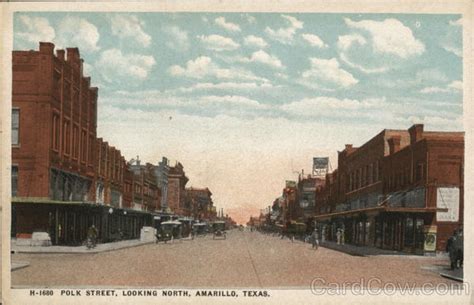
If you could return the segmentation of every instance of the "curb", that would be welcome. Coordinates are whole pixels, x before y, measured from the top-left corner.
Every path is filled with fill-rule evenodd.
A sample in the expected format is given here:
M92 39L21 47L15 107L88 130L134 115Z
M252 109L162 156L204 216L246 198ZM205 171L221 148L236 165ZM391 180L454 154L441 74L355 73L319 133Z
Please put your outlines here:
M99 250L83 250L77 251L79 250L65 251L24 251L16 249L17 250L11 250L12 253L33 254L96 254L106 252L130 248L141 246L154 243L154 241L149 241L151 242L139 243L141 244L128 245L121 247Z

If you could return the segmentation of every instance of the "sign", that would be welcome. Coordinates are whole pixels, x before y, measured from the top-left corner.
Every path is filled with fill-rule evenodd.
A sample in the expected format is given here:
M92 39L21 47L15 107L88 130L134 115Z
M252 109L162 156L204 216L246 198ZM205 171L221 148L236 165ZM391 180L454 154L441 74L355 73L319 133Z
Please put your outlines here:
M424 229L424 234L425 238L424 243L424 251L427 252L432 252L436 251L437 230L437 226L425 226Z
M296 186L296 181L288 180L286 180L286 188L295 188Z
M328 157L314 157L313 160L313 173L311 173L315 176L321 177L326 175L328 171L329 159Z
M437 208L449 209L445 212L436 212L437 221L442 222L455 222L459 220L459 213L460 195L458 187L439 187L437 190Z
M314 157L313 160L313 169L327 169L329 161L329 158L327 157Z

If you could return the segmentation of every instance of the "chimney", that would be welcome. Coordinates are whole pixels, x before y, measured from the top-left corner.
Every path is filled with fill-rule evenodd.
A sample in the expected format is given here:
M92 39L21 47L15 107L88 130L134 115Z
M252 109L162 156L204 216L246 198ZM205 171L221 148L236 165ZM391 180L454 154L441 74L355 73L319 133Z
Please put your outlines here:
M345 144L345 149L346 151L350 150L353 146L352 144Z
M408 129L410 136L410 145L411 145L417 142L423 138L423 133L424 125L422 124L415 124Z
M58 50L56 51L57 57L59 60L64 61L65 59L65 50L61 49L62 50Z
M399 134L388 139L389 149L389 154L391 155L399 151L400 150L400 146L401 136L400 138Z
M75 63L80 61L80 57L79 50L78 48L67 48L67 61L69 62L73 62Z
M40 53L50 54L54 54L54 44L49 42L40 42L39 45L39 49Z

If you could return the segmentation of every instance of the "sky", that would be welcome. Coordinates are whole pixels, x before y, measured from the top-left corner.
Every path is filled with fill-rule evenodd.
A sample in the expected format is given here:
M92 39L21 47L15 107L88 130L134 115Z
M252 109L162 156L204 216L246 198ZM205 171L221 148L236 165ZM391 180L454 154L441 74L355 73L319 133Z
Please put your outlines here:
M329 157L332 171L337 165L337 151L343 150L345 144L361 145L384 129L406 129L415 123L425 123L425 130L462 131L462 20L460 15L419 14L217 13L175 13L21 12L14 16L14 50L37 49L39 40L53 42L57 48L78 47L84 62L84 72L99 89L98 110L98 135L120 150L127 160L138 156L145 162L157 164L164 156L181 162L190 180L186 186L211 188L215 205L242 223L272 203L281 193L285 180L295 180L300 172L311 173L312 157Z

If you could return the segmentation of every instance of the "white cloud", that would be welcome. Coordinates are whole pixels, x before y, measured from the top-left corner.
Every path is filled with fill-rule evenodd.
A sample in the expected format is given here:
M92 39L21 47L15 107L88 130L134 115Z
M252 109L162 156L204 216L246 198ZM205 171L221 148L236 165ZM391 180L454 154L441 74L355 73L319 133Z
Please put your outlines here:
M163 30L168 34L169 37L166 43L167 46L173 50L184 51L188 50L190 46L188 34L186 31L180 29L179 27L175 26L169 26L171 27L167 27Z
M381 21L366 20L358 21L353 21L349 18L345 18L345 23L351 28L366 31L371 35L372 45L375 53L385 53L397 56L401 58L407 58L411 56L422 54L425 50L424 44L415 38L410 28L406 26L398 20L392 18Z
M420 90L420 93L426 94L441 93L449 93L463 90L463 85L462 81L461 81L455 80L457 81L453 81L446 86L444 87L440 87L436 86L426 87Z
M58 31L58 36L57 40L58 46L63 48L68 47L78 47L82 51L89 52L96 51L100 49L97 45L99 41L100 36L97 27L85 19L81 18L68 16L61 20L59 24Z
M367 43L366 39L362 36L358 34L352 34L348 35L343 35L338 37L338 39L337 46L338 46L340 50L347 50L355 43L359 44L360 45L364 45Z
M208 36L202 35L197 36L202 42L205 46L208 49L216 51L228 51L237 49L240 45L234 41L230 38L218 35L213 34Z
M229 31L234 32L240 32L241 30L239 26L239 25L230 22L226 22L225 17L219 17L214 20L215 24Z
M463 22L462 18L459 18L459 19L452 21L454 20L449 21L449 24L452 26L457 26L462 27Z
M286 15L280 16L285 19L288 23L288 27L281 28L277 30L275 30L269 27L265 27L265 33L271 38L281 43L286 44L292 44L293 40L295 34L298 29L303 29L303 23L294 17Z
M448 87L449 88L456 90L462 91L463 89L463 83L464 82L456 80L458 81L454 81L449 84Z
M249 57L238 56L234 57L228 58L226 59L230 61L235 61L249 63L258 63L266 65L271 67L280 69L284 67L280 60L275 56L269 54L262 50L260 50L255 52Z
M324 43L320 37L316 35L312 34L301 34L302 38L306 40L311 46L321 48L328 48L328 45Z
M385 98L377 98L360 100L347 98L341 99L333 97L320 96L313 98L305 98L280 106L280 109L290 114L300 116L309 116L314 117L314 116L337 117L353 117L355 112L357 112L357 116L371 116L368 112L373 113L374 111L378 111L384 107L385 103Z
M212 83L206 82L208 83L196 83L190 87L178 89L183 92L192 92L198 90L256 90L269 89L276 88L272 84L268 83L246 82L238 83L240 82L226 82Z
M219 67L216 63L214 63L210 57L205 56L201 56L193 60L189 60L184 68L178 65L171 66L168 70L171 76L184 76L184 77L200 79L207 77L214 77L218 79L228 80L233 79L238 80L253 81L268 82L267 79L256 76L251 72L238 68L231 68L227 69Z
M154 65L156 64L155 59L151 56L135 54L124 54L118 49L108 49L101 53L101 55L95 66L100 68L98 70L108 82L111 82L119 76L130 76L136 79L142 80L146 78Z
M339 87L345 88L350 87L358 83L358 81L352 74L345 70L341 68L339 63L336 58L328 59L310 58L311 68L307 70L302 73L302 79L306 82L316 82L315 86L316 85L322 85L322 87L330 88Z
M35 48L38 46L38 42L52 42L56 35L54 28L50 25L48 19L41 17L32 17L24 15L20 15L19 19L22 27L16 35L22 40L34 44Z
M144 47L148 47L151 42L151 36L144 31L143 28L146 24L135 15L128 15L118 14L114 15L110 18L112 34L117 36L122 39L129 39L133 40L139 44Z
M256 22L256 18L255 17L248 14L241 14L241 17L245 19L248 23L252 24Z
M213 107L226 106L230 106L245 107L255 109L268 109L269 107L268 105L262 104L255 100L250 99L246 97L240 96L228 95L223 96L208 96L200 97L196 103L197 106Z
M244 44L248 46L253 46L261 48L264 48L268 46L268 44L263 38L252 35L251 35L244 37Z

